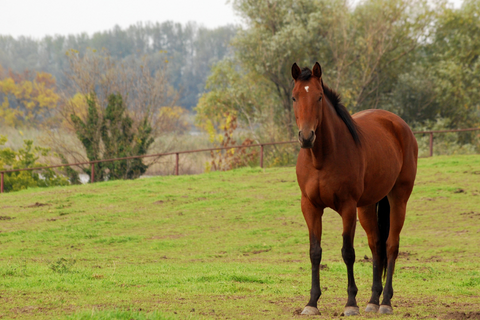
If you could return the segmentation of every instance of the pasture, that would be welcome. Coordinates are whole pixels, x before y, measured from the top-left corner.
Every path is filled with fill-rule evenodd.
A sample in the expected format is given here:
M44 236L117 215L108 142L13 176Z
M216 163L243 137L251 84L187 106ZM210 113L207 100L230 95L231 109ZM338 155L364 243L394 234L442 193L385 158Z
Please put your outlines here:
M0 195L0 318L11 319L280 319L305 318L299 314L309 299L310 271L308 231L300 209L300 194L293 167L264 169L249 168L198 175L157 177L128 181L116 181L77 186L35 189ZM420 158L417 180L407 211L407 219L401 235L399 256L394 279L393 316L366 315L363 311L371 294L371 256L364 230L358 223L355 241L356 256L355 271L361 315L356 318L423 319L480 319L480 155ZM322 319L340 318L346 301L346 270L340 251L342 243L340 217L334 212L327 209L324 219L321 283L323 293L318 304Z

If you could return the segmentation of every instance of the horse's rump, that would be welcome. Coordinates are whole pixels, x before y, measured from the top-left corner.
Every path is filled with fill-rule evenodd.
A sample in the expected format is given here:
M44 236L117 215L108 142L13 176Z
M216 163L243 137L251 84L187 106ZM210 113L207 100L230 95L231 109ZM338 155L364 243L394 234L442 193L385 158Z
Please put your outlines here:
M376 110L366 110L353 115L353 117L359 129L362 139L362 145L361 150L365 164L364 183L365 187L364 194L369 196L362 196L359 202L359 206L361 206L380 201L393 187L404 170L409 172L416 169L417 147L416 140L411 130L404 120L394 114L387 111L375 109ZM408 174L413 183L415 175Z

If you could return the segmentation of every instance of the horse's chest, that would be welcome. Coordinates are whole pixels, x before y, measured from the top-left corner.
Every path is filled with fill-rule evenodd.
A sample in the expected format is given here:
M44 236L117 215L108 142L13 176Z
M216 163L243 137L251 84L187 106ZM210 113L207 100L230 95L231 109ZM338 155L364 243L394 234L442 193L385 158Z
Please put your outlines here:
M338 195L341 190L338 186L338 184L331 181L330 177L329 177L319 172L308 176L303 179L299 180L299 185L302 192L313 204L319 207L327 207L334 208L336 207L336 203L339 199Z

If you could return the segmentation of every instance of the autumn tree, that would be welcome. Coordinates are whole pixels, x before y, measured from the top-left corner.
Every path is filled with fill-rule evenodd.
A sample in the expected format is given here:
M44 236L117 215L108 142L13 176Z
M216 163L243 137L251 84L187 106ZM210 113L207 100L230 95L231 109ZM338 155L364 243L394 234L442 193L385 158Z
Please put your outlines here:
M18 74L10 71L5 76L5 71L0 72L0 118L4 125L16 127L28 124L29 126L37 124L50 115L56 109L59 100L59 96L56 90L56 82L52 75L44 72L32 72L26 71L22 74Z
M163 65L165 57L158 55L158 51L164 51L169 61L169 67L167 71L170 83L177 91L182 91L178 101L178 105L191 110L197 103L199 94L203 92L206 79L212 65L232 53L232 49L229 44L237 29L233 24L210 29L192 22L185 24L166 21L160 23L140 22L124 28L116 26L108 30L100 31L90 34L48 35L41 39L33 39L29 37L21 37L15 38L8 35L0 35L0 64L17 72L25 70L31 70L47 72L53 75L63 90L66 78L65 72L69 67L69 58L64 55L67 50L74 49L83 54L91 48L99 50L106 49L114 59L120 61L130 59L141 60L143 56L148 56L150 60L150 66L155 69Z

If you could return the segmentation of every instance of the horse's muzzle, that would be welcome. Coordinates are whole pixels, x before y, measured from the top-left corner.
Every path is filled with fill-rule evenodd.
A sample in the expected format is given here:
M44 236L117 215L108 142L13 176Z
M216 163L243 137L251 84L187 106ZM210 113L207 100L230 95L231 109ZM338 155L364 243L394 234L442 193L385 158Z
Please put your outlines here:
M306 136L303 132L303 130L300 130L299 133L298 139L301 145L301 148L312 148L316 138L315 132L312 129Z

